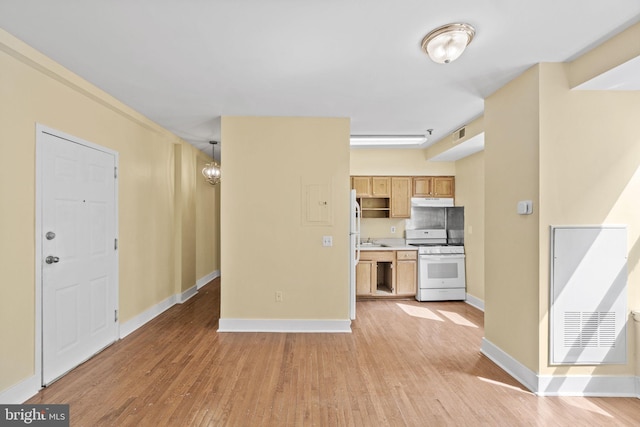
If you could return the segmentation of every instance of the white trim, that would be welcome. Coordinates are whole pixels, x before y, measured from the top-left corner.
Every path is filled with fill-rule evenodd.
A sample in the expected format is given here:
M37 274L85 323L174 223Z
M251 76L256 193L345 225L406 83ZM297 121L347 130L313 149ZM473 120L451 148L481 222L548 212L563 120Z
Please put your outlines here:
M34 375L16 384L1 392L0 393L0 404L21 404L36 394L41 389L40 382L40 376Z
M470 305L484 312L484 301L474 296L467 293L465 302Z
M539 375L522 364L483 337L481 348L481 352L523 385L538 396L577 396L600 397L633 397L640 398L640 377L626 376L613 376L543 375Z
M177 303L181 304L185 302L192 297L197 294L197 286L195 285L190 288L184 291L180 294L177 297Z
M575 396L598 397L637 397L635 386L636 378L632 376L538 376L539 383L537 396Z
M531 391L535 393L537 392L538 377L536 373L525 366L495 345L485 338L482 338L481 352L505 371Z
M197 280L196 285L196 286L198 290L205 285L211 281L219 277L220 277L220 270L216 270L212 272Z
M193 296L197 294L197 290L214 279L220 276L220 270L213 271L215 272L210 273L197 281L197 284L179 294L173 295L130 320L124 323L120 324L120 338L123 338L130 334L177 303L183 303Z
M172 295L159 303L120 325L120 338L123 338L130 334L168 309L177 303L177 295Z
M35 130L35 238L35 280L34 284L35 290L35 319L34 374L41 386L43 380L42 363L42 269L43 262L42 255L42 203L43 173L42 156L43 134L47 134L109 154L114 156L114 165L119 171L119 153L113 150L38 123L35 123ZM114 259L114 294L115 310L119 311L119 248ZM119 224L118 220L119 204L119 180L117 176L114 185L114 199L115 219L114 230L115 238L119 239ZM120 320L116 321L114 343L120 334Z
M270 332L287 333L291 332L296 333L351 333L350 320L318 320L296 319L241 319L221 318L219 321L219 327L218 332Z

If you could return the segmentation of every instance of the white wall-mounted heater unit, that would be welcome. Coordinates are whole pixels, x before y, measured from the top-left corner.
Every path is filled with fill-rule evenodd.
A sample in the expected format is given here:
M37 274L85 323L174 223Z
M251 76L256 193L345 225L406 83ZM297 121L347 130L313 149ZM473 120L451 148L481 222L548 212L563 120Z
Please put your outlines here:
M551 226L550 352L550 363L579 365L626 364L627 348L626 332L627 312L627 231L625 226Z

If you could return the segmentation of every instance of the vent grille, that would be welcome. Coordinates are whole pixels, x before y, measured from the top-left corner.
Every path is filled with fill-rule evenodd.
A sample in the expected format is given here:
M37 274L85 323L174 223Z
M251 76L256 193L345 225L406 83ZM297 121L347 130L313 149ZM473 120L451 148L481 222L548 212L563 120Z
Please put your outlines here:
M570 348L615 348L616 338L616 312L564 312L564 346Z
M466 127L462 127L454 132L453 137L454 142L459 140L465 137L466 133Z

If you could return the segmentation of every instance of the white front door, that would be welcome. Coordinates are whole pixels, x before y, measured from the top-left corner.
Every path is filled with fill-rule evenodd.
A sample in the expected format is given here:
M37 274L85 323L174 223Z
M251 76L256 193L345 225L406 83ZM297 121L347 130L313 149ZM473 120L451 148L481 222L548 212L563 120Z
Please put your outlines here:
M43 132L39 135L42 155L42 212L41 216L42 300L42 369L43 385L48 384L87 359L117 339L117 294L115 172L116 160L114 154Z

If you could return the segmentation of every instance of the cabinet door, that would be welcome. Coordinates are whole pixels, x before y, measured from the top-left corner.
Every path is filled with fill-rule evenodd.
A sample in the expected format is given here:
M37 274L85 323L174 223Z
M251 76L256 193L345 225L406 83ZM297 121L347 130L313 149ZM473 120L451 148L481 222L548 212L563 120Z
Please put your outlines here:
M416 295L417 271L417 260L398 260L396 263L396 294L405 296L412 295Z
M376 272L376 262L367 260L361 260L356 266L356 295L361 296L367 295L371 295L372 291L372 287L375 288L376 286L376 280L375 276Z
M397 218L409 218L411 211L411 177L391 177L391 184L392 189L391 194L391 209L390 216Z
M374 197L391 197L391 192L390 177L371 177L371 181L372 195Z
M454 177L433 177L433 189L434 197L454 197Z
M371 177L353 176L352 179L352 189L356 189L356 197L369 197L372 195L371 182Z
M413 197L432 197L432 177L413 177Z

